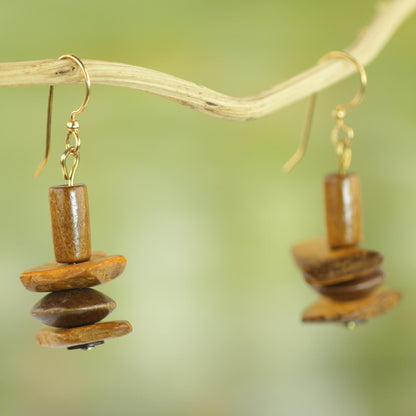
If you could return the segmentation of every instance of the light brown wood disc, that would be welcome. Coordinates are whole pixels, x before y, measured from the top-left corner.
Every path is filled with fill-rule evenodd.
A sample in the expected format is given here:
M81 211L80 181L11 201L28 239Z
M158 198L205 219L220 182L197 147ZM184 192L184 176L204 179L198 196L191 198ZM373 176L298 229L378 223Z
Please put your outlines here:
M28 290L36 292L46 292L89 287L99 285L110 281L118 276L123 272L126 265L126 258L120 255L108 256L102 252L97 252L92 254L91 259L85 262L70 264L63 264L52 262L46 264L23 272L20 277L22 283Z
M372 251L356 247L348 247L337 249L331 249L325 239L316 239L300 243L293 248L293 253L297 264L302 270L307 281L315 285L330 285L351 280L364 275L375 272L380 266L383 260L383 256L378 251Z
M390 288L382 287L377 289L369 296L361 299L345 302L340 302L323 297L317 301L305 310L302 318L304 322L339 322L344 323L365 321L387 312L397 306L401 298L400 292Z
M102 322L89 325L65 329L54 329L48 328L37 332L36 339L39 345L54 348L62 348L97 342L106 339L120 337L128 334L133 331L131 324L127 321L112 321L108 322Z

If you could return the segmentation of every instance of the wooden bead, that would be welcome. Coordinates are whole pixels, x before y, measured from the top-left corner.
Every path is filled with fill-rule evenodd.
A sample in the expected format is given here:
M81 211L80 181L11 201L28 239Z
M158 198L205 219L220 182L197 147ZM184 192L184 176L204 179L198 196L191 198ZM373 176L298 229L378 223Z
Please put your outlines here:
M336 174L332 174L325 177L325 193L326 213L327 235L329 245L333 248L358 245L362 239L362 224L361 205L360 184L358 175L354 174L348 174L344 175Z
M364 281L368 279L375 274L381 272L380 265L381 264L375 263L362 271L351 271L350 273L337 276L325 280L321 280L322 276L313 277L313 276L303 271L303 276L307 283L317 288L318 286L323 287L339 285L350 282L359 280Z
M303 314L303 322L339 322L344 323L365 321L382 314L392 309L397 306L401 299L401 293L391 288L382 287L375 290L370 296L357 300L345 302L339 302L323 297L305 310Z
M317 239L300 243L293 248L293 253L298 266L302 269L305 279L310 283L316 285L330 285L351 280L376 271L378 270L383 260L382 255L376 251L372 251L356 247L346 247L338 249L331 249L328 245L327 241L322 239Z
M116 303L112 299L100 292L90 288L84 288L82 289L73 289L50 293L42 298L32 309L31 314L34 318L47 325L60 328L69 328L96 323L106 317L116 307Z
M20 275L21 282L29 291L40 292L46 292L89 287L106 283L117 277L124 271L126 264L126 258L120 255L108 256L103 252L96 252L91 254L91 259L82 263L66 264L61 264L54 262L48 263L38 267L27 270Z
M48 328L37 332L36 339L39 345L54 348L62 348L92 343L106 339L124 336L132 332L132 325L127 321L112 321L108 322L102 322L90 325L83 326L65 329L50 329Z
M337 301L348 301L362 298L367 296L374 290L379 287L385 278L385 273L381 270L377 270L377 271L349 281L327 286L313 285L311 286L323 295L328 297Z
M89 260L91 255L90 227L87 189L85 185L68 186L64 185L49 188L49 197L55 258L58 263L74 263Z

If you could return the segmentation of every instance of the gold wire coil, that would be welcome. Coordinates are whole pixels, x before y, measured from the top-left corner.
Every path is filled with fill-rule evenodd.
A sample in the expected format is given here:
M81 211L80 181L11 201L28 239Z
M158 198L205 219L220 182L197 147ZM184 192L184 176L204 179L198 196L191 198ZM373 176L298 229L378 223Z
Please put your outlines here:
M75 174L79 164L80 152L81 141L77 131L77 129L68 129L65 141L65 150L61 156L60 162L61 164L61 169L65 180L67 180L69 186L73 186ZM67 160L69 156L73 157L74 161L69 173L67 167ZM72 147L70 143L72 135L75 139L75 145Z

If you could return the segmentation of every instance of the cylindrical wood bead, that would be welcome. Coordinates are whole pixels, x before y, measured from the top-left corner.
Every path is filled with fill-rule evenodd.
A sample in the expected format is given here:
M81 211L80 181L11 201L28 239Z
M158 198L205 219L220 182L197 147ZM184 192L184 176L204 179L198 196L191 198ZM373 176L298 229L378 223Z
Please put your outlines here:
M327 233L328 243L331 248L335 248L349 246L354 246L360 243L362 239L362 224L361 203L360 184L358 175L351 173L346 175L334 174L330 174L325 177L325 193Z
M75 263L89 260L91 255L91 249L89 209L87 190L86 185L81 185L69 186L63 185L49 188L49 197L52 227L53 241L56 261L59 263Z

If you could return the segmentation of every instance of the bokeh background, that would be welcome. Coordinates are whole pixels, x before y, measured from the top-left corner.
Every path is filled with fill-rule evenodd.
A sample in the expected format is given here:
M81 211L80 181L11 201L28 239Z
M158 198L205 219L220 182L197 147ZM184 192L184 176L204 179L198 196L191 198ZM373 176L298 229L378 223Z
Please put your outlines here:
M305 325L300 322L301 311L318 297L304 282L290 255L290 246L301 240L324 235L322 177L337 167L329 137L333 124L329 113L335 105L351 98L357 89L357 77L352 77L320 94L307 157L291 175L285 176L280 168L298 145L306 108L306 99L256 122L232 122L212 118L166 100L134 90L94 85L88 110L80 117L83 146L77 181L88 185L91 210L93 249L126 255L129 264L121 278L99 288L119 303L111 318L131 320L135 332L89 352L44 349L36 345L33 334L43 326L29 316L30 308L42 295L26 292L19 280L20 272L53 259L47 191L48 187L63 183L59 166L69 112L82 101L83 85L56 87L51 160L38 180L32 176L43 155L47 93L47 87L4 88L0 91L1 157L0 256L1 260L0 321L0 415L11 416L87 415L208 416L338 416L407 415L416 414L416 297L415 293L416 199L416 80L416 15L406 21L368 70L369 83L364 102L347 117L356 132L352 168L362 176L365 238L362 246L383 252L389 284L404 291L401 307L351 332L338 325ZM117 61L158 69L237 97L251 95L308 68L328 51L347 47L373 16L377 0L353 0L343 3L318 0L197 1L193 0L46 1L4 0L0 5L1 62L54 58L69 52L84 58Z

